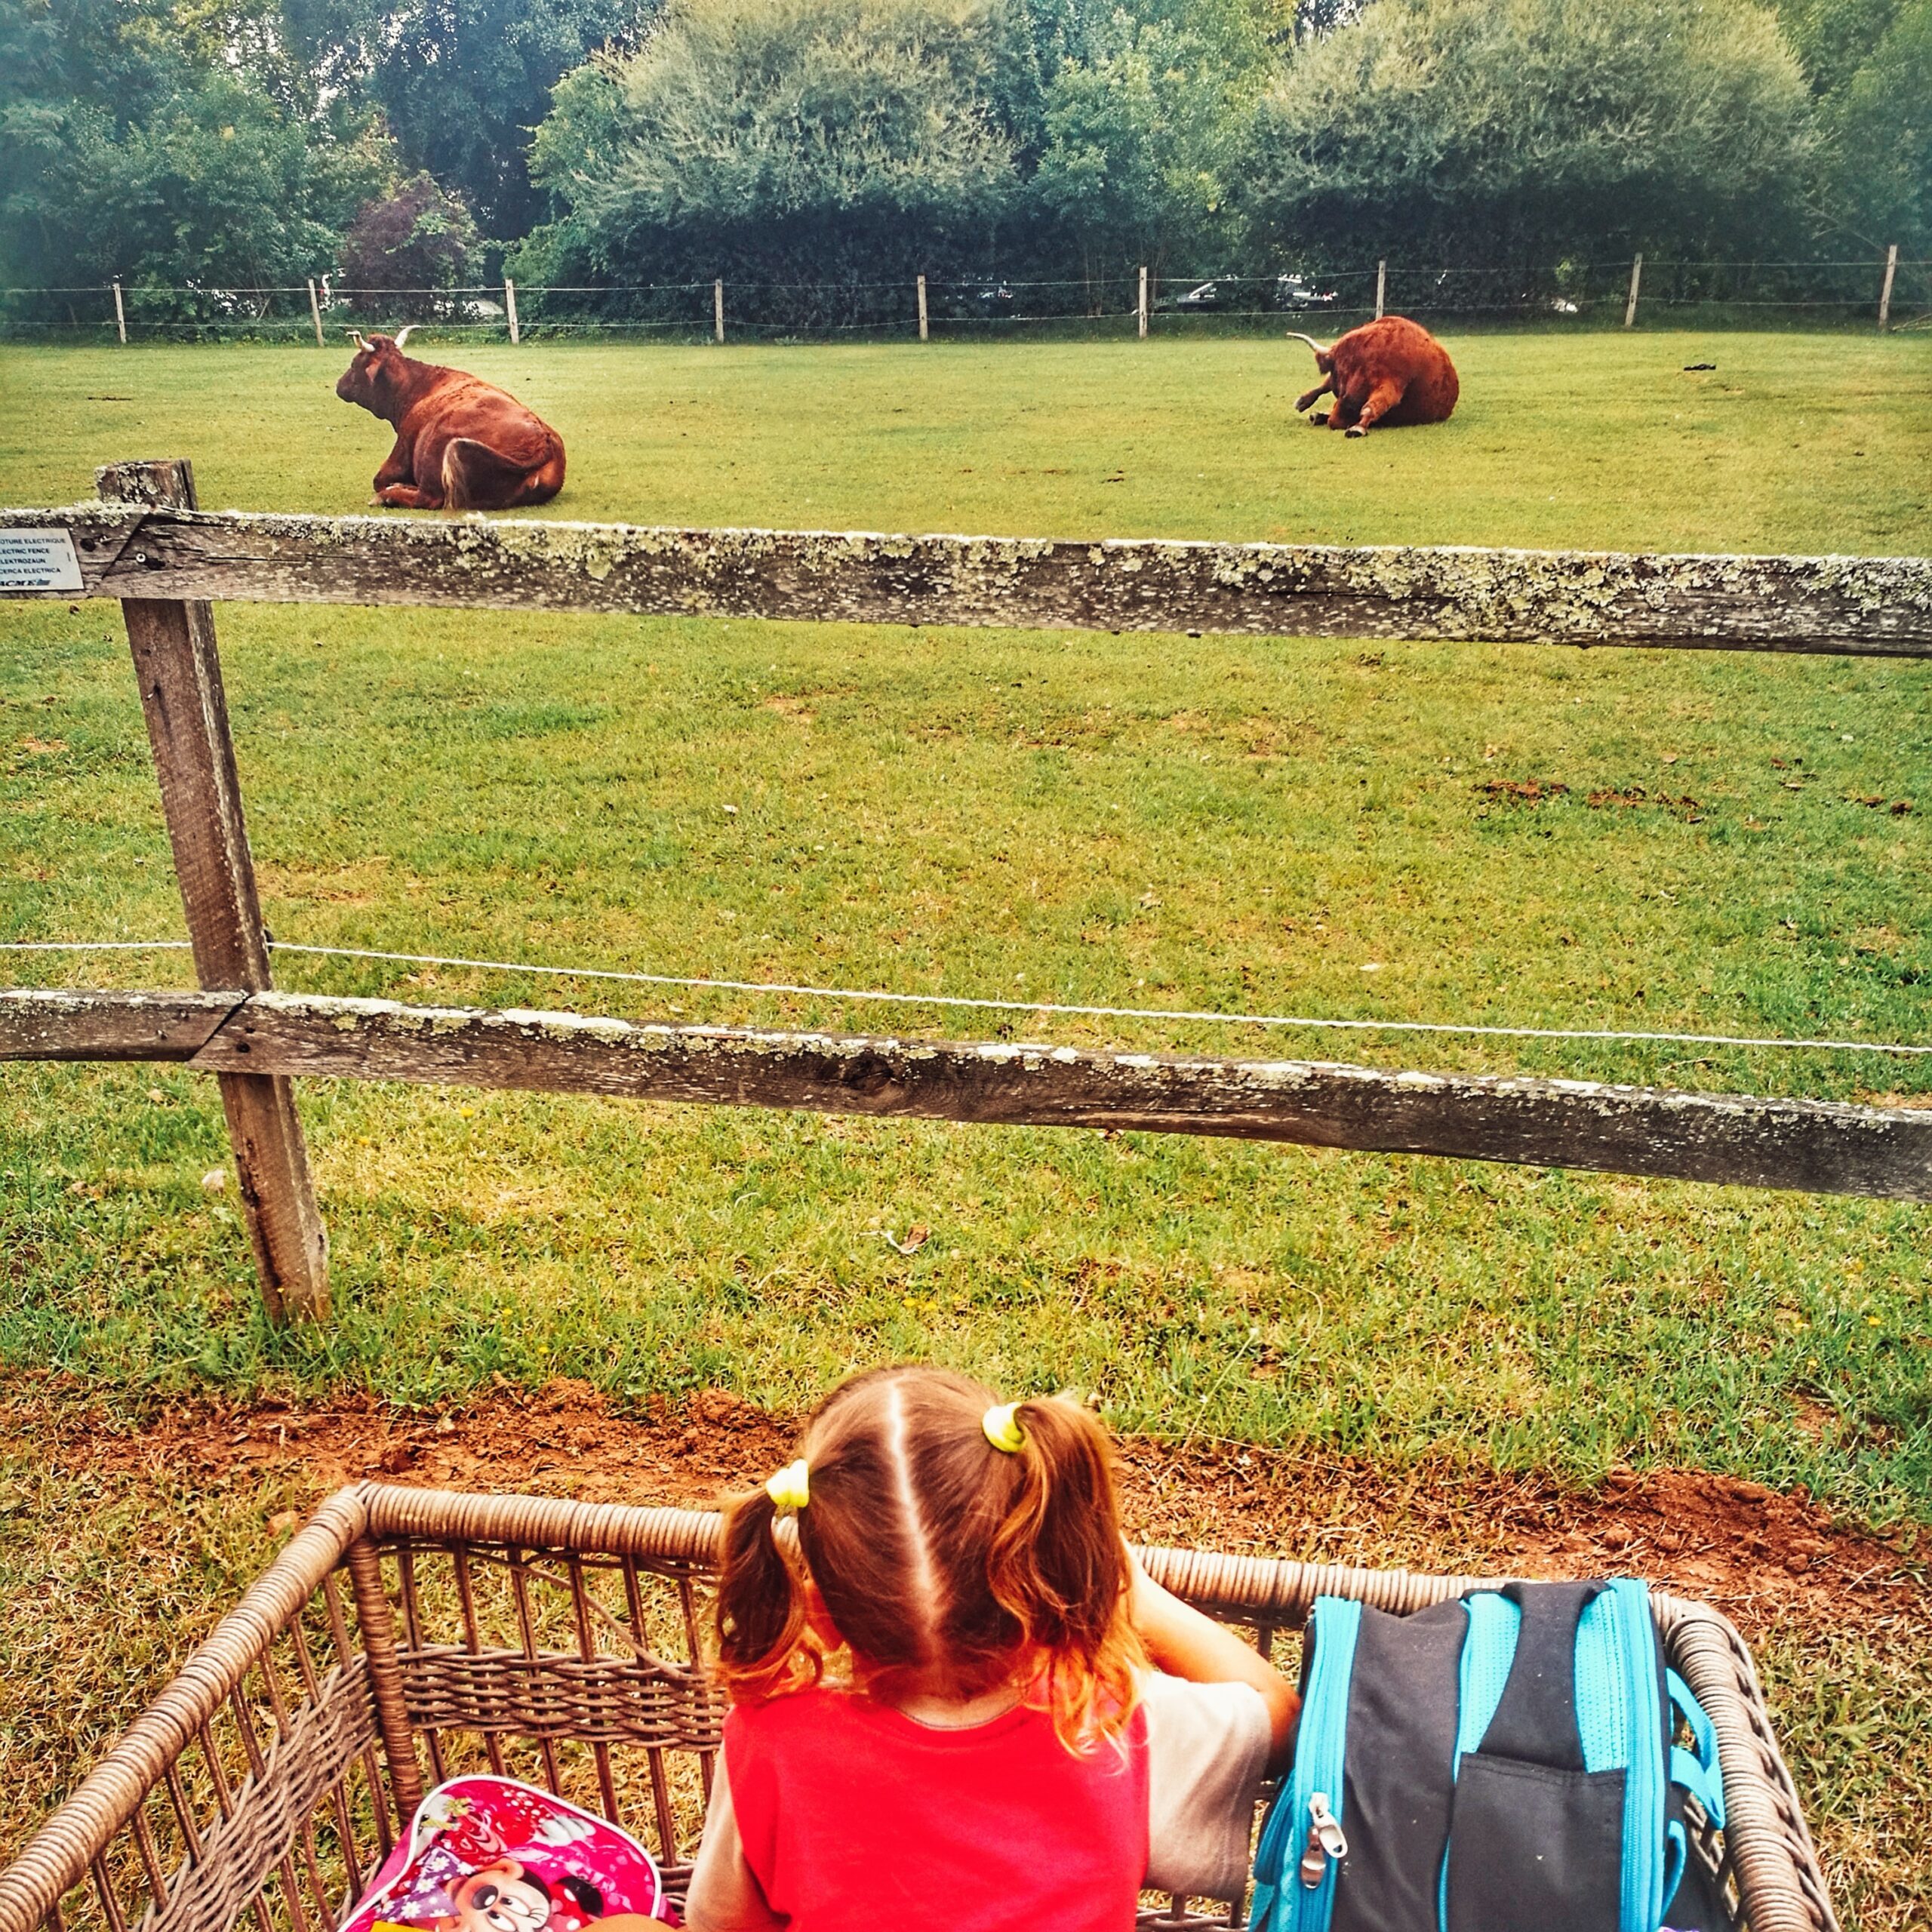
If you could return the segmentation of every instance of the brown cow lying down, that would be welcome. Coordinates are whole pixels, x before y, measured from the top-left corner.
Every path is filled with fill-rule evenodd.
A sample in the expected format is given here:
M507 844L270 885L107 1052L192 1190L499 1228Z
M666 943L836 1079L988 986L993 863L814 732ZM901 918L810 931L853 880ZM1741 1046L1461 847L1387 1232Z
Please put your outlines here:
M463 371L410 359L403 352L410 328L391 337L349 331L358 352L337 386L337 393L395 427L395 447L374 478L376 503L392 506L459 509L504 509L546 502L557 495L565 479L565 454L561 438L507 392Z
M1305 412L1323 394L1332 392L1337 398L1331 411L1311 418L1312 423L1345 430L1350 437L1364 436L1374 424L1395 426L1444 422L1451 417L1459 397L1459 381L1454 364L1440 343L1421 325L1405 317L1388 315L1350 331L1327 347L1297 331L1290 334L1312 348L1324 380L1297 398L1296 410Z

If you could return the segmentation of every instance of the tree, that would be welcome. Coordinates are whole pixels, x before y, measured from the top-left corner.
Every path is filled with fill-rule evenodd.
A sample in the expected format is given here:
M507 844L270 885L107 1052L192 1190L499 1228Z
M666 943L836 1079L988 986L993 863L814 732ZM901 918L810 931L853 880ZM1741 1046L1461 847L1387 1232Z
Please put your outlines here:
M1912 256L1932 255L1932 0L1909 0L1827 110L1832 155L1827 172L1825 214L1835 226L1851 230L1874 247L1897 242Z
M1120 13L1089 35L1084 54L1064 60L1047 88L1044 120L1047 142L1032 184L1036 204L1079 246L1088 275L1127 271L1138 262L1161 265L1174 248L1214 246L1225 225L1226 183L1243 76L1218 50L1184 29Z
M419 174L392 192L368 204L359 212L344 238L337 260L343 287L349 291L449 289L463 284L476 238L475 224L460 198L447 192L427 174Z
M1840 94L1887 34L1906 0L1776 0L1776 12L1818 98L1826 100Z
M1798 229L1815 143L1807 90L1798 64L1773 16L1746 0L1379 0L1356 20L1306 51L1268 91L1255 120L1247 208L1260 238L1337 261L1399 254L1547 263L1572 251L1715 248L1741 233L1762 247Z
M380 133L349 114L306 120L272 99L244 69L186 32L162 0L0 1L0 275L17 283L72 285L114 278L198 291L299 281L329 263L355 210L387 185L394 163ZM228 299L192 294L168 299L161 312L186 315L232 309Z
M620 63L606 55L594 59L564 77L554 91L552 109L536 130L528 161L531 178L559 212L557 220L538 226L507 251L505 273L532 288L592 282L603 271L606 259L598 225L587 210L580 212L576 204L588 184L607 175L630 135Z
M539 178L569 210L565 225L604 268L650 267L655 275L747 272L832 278L863 272L909 275L952 245L977 250L1007 210L1017 181L1017 148L1038 117L1038 83L1023 21L1004 0L681 0L633 55L559 91L559 114L537 137Z
M488 235L504 241L521 235L549 211L528 170L531 134L548 112L557 83L605 45L633 43L657 11L657 0L284 0L291 28L311 64L330 75L337 89L364 90L381 108L409 168L428 172L460 196Z

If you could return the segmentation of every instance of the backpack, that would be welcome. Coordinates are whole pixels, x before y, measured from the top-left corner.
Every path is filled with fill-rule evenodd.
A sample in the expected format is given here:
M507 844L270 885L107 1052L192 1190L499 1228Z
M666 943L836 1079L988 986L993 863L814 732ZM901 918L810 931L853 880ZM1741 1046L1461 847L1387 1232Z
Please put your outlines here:
M1294 1759L1263 1824L1256 1855L1252 1932L1730 1932L1739 1921L1734 1892L1716 1844L1726 1817L1714 1730L1686 1684L1666 1666L1645 1585L1628 1579L1609 1583L1509 1584L1396 1617L1337 1596L1318 1599L1307 1626Z
M473 1774L449 1780L423 1798L408 1832L373 1876L341 1932L659 1932L678 1920L648 1850L618 1827L542 1789L505 1777Z

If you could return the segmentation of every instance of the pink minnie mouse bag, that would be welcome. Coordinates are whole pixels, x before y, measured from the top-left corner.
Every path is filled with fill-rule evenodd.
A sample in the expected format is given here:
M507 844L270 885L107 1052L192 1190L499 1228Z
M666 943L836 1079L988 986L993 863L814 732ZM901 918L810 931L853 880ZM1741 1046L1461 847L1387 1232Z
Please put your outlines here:
M622 1830L539 1789L506 1778L480 1774L451 1780L424 1798L406 1840L394 1848L340 1932L656 1932L679 1922L649 1853Z

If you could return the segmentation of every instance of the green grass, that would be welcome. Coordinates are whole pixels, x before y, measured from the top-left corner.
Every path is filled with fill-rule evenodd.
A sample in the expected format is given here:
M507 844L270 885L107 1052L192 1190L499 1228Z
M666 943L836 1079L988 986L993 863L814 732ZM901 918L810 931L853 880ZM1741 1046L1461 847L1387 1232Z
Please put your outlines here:
M1643 332L1573 337L1501 333L1453 338L1464 395L1452 425L1421 435L1386 435L1349 451L1294 417L1292 400L1314 377L1300 344L1251 339L974 346L676 349L415 342L515 389L565 432L571 482L546 514L593 519L972 531L1887 554L1924 551L1932 524L1932 474L1924 461L1932 338ZM0 484L11 501L59 502L93 492L92 466L115 455L190 454L205 505L342 512L361 508L389 440L383 426L333 395L347 350L215 345L100 350L0 347Z
M1925 1039L1932 672L1912 663L230 607L219 626L268 920L283 940L952 992L1427 1019ZM209 1083L168 1069L35 1067L0 1073L0 1362L74 1368L131 1407L172 1390L373 1387L411 1400L567 1371L633 1398L713 1382L789 1407L856 1363L913 1352L967 1361L1003 1385L1096 1387L1123 1426L1331 1444L1392 1460L1440 1449L1585 1478L1618 1461L1684 1463L1795 1484L1872 1519L1932 1517L1932 1357L1921 1208L1149 1137L967 1130L318 1083L301 1100L334 1246L337 1318L326 1331L274 1334L260 1320L233 1211L200 1186L224 1147ZM556 515L694 522L1886 553L1927 548L1932 342L1646 334L1571 340L1502 334L1457 342L1467 401L1450 426L1346 442L1293 421L1303 352L1254 340L960 349L466 349L565 430L573 469ZM207 504L340 510L360 506L384 435L332 395L333 353L201 348L0 352L0 500L68 500L112 457L188 454ZM101 605L0 614L0 935L102 937L176 933L180 918L117 616ZM1932 1095L1927 1062L1248 1032L1121 1023L1052 1027L1054 1037L1604 1077L1847 1098ZM915 1031L961 1028L929 1012L321 962L282 955L291 986ZM11 960L23 980L178 983L184 962ZM1512 803L1479 787L1537 778L1570 788L1546 804ZM918 1221L933 1234L909 1260L881 1238Z
M1927 1039L1932 669L1850 661L225 607L217 620L267 917L282 939L865 986L1272 1011ZM66 1370L123 1414L190 1395L376 1391L410 1402L571 1373L632 1401L717 1383L789 1408L855 1364L913 1353L968 1364L1003 1386L1095 1388L1119 1426L1594 1475L1617 1462L1686 1463L1811 1490L1844 1515L1932 1521L1932 1214L1904 1206L1169 1138L949 1128L321 1082L300 1089L333 1249L337 1318L325 1331L273 1332L260 1320L232 1192L204 1190L226 1146L211 1084L168 1068L0 1069L0 1371ZM639 521L1718 549L1924 552L1931 527L1932 340L1639 334L1456 340L1466 401L1450 426L1346 443L1293 422L1302 352L1257 341L835 349L468 349L452 358L517 386L570 439L572 482L552 514ZM100 1477L10 1454L0 1463L0 1544L13 1587L0 1626L0 1838L18 1835L160 1683L266 1557L285 1480ZM346 511L361 506L384 433L333 398L334 352L211 348L0 351L0 501L70 500L114 457L191 455L207 504ZM0 611L0 937L153 936L180 915L118 614L95 605ZM1923 1649L1908 1631L1823 1634L1777 1621L1757 1651L1849 1927L1922 1923ZM1928 1102L1932 1063L1855 1057L1444 1042L1115 1023L1054 1036ZM281 983L316 989L909 1031L964 1027L928 1011L324 962L282 955ZM32 983L180 983L180 955L3 961ZM1537 805L1478 788L1534 778L1570 788ZM880 1236L931 1228L909 1260Z

